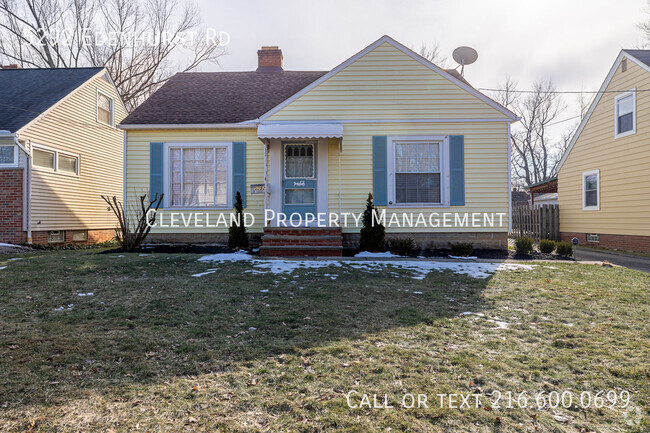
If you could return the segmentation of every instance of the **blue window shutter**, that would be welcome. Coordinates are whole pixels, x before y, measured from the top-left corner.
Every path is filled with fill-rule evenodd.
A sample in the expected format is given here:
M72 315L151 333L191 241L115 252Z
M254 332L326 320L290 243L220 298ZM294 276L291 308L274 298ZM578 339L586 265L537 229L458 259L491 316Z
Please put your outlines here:
M373 193L374 205L379 206L387 206L387 189L388 185L387 178L387 136L373 136L372 140L373 158Z
M156 196L157 193L159 197L164 192L163 179L163 159L164 161L163 152L163 143L152 142L150 145L150 199L153 200Z
M233 206L235 199L236 193L240 192L242 199L243 207L246 207L246 142L232 142L232 157L233 159L232 164L233 186L232 192L233 194Z
M460 206L465 205L464 165L464 136L460 135L454 135L449 137L450 167L450 205L456 205Z

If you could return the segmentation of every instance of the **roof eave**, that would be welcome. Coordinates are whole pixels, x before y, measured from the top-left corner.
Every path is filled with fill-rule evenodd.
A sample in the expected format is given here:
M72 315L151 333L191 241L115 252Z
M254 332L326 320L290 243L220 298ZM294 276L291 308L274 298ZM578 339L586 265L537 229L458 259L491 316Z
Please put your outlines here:
M193 124L121 124L117 125L117 129L130 130L159 130L182 129L253 129L257 127L257 121L244 121L246 122L234 123L215 123Z

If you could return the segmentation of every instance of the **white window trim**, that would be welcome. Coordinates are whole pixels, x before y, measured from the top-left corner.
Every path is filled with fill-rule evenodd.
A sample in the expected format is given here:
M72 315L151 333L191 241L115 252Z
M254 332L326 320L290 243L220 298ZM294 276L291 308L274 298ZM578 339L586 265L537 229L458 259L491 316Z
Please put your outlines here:
M0 144L0 147L13 147L13 162L11 163L0 163L0 167L14 167L18 166L18 146L11 144Z
M47 146L40 144L32 143L30 151L32 170L46 172L75 177L79 177L80 171L81 158L79 154L63 151ZM33 151L34 149L52 153L54 154L53 169L37 166L34 164ZM76 173L72 173L58 169L59 154L77 159Z
M96 121L107 126L111 127L115 127L115 107L114 98L110 95L104 92L97 88L96 95ZM110 100L111 105L110 114L111 118L110 123L103 122L99 118L99 96L100 94L104 96Z
M450 180L449 157L449 136L436 136L415 135L411 136L391 136L387 137L388 143L387 172L388 170L388 208L443 208L450 207ZM440 142L441 188L441 203L395 203L395 143L401 141L433 141Z
M596 211L600 210L600 185L601 187L600 180L599 169L595 170L587 171L582 173L582 209L585 211ZM596 175L597 181L597 206L586 206L586 177L594 174Z
M164 194L164 209L183 210L217 210L232 209L234 205L232 197L232 142L173 142L164 144L163 180L164 184L163 188ZM227 184L227 200L226 205L220 206L199 207L177 206L171 206L171 179L170 172L171 168L169 158L169 149L180 147L225 147L227 150L227 172L226 176Z
M637 109L636 104L636 89L632 89L629 91L615 96L614 101L614 117L615 139L624 137L635 134L636 132ZM633 126L631 130L622 133L618 133L618 101L629 96L632 96L633 106Z

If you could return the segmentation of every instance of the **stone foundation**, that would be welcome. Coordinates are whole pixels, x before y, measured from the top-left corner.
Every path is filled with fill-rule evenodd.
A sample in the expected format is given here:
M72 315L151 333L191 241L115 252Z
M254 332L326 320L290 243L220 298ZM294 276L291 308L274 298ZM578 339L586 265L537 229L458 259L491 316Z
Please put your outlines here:
M575 236L579 241L579 245L622 250L629 251L646 252L650 253L650 236L624 235L589 233L590 234L599 234L599 242L588 242L586 238L588 233L577 233L561 232L561 240L570 242Z

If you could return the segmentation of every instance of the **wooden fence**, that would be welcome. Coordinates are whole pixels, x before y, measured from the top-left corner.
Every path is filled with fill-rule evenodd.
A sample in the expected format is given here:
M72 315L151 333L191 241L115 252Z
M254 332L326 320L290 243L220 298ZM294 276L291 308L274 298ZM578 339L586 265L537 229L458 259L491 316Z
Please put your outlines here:
M543 239L560 240L559 215L559 205L540 205L532 206L528 204L513 206L512 223L512 236L527 236L538 240Z

